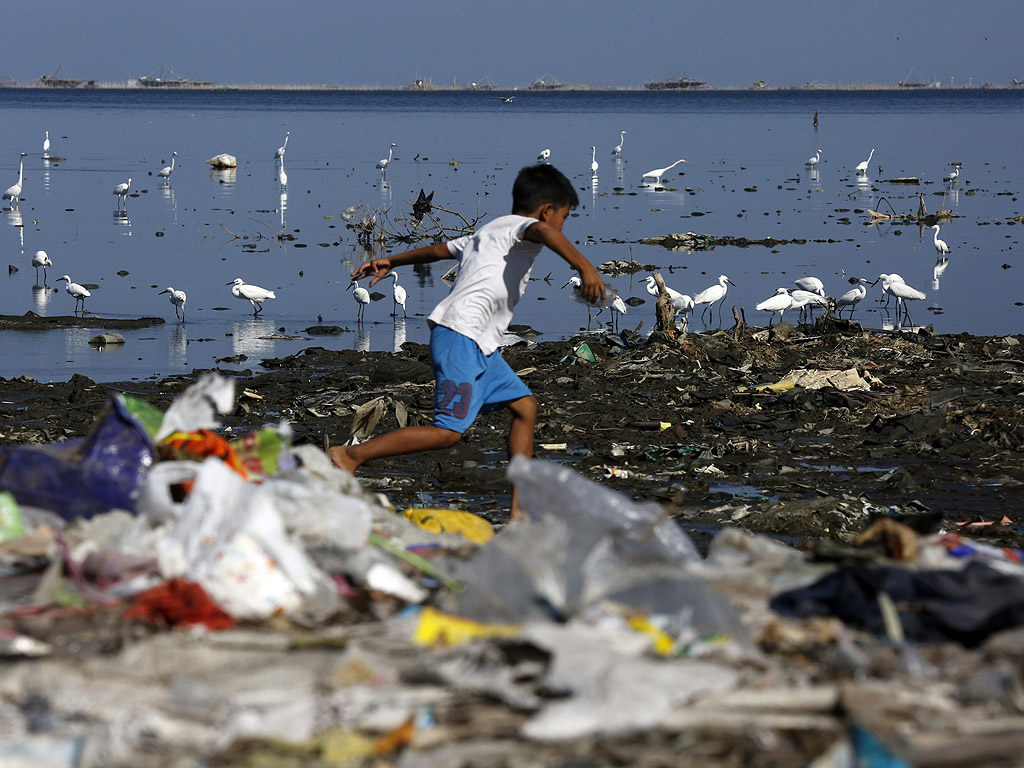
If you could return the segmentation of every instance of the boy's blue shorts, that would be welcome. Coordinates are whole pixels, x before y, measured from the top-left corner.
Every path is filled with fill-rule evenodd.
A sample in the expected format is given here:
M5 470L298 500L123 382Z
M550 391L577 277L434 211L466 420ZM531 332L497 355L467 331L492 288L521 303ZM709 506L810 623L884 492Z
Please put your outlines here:
M489 356L484 355L474 340L443 326L434 326L431 332L430 349L435 378L434 426L462 433L470 427L479 413L488 413L507 403L533 394L496 350Z

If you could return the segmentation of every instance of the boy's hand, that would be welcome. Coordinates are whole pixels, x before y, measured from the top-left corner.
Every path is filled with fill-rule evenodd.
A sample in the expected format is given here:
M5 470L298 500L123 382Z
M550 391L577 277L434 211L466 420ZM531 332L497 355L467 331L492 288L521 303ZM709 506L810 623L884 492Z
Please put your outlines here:
M389 273L392 268L389 260L385 257L375 259L365 262L352 272L351 275L354 280L373 275L374 279L369 283L369 287L372 287Z
M596 304L605 301L606 295L604 281L596 270L592 266L588 264L589 269L580 269L581 284L580 293L583 299L592 304Z

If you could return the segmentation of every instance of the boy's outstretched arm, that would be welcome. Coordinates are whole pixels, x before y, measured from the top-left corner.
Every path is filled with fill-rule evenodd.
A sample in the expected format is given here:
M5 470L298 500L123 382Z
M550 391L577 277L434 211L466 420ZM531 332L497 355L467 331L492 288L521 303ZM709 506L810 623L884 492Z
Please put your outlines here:
M524 239L544 245L554 251L579 273L581 281L580 295L587 301L592 303L603 302L606 297L603 279L593 266L575 247L560 230L542 221L538 221L528 227L524 235Z
M351 273L353 279L359 279L373 274L374 278L368 285L372 287L386 276L392 269L410 264L429 263L441 260L455 258L449 251L446 243L439 243L414 249L398 254L374 259L363 263Z

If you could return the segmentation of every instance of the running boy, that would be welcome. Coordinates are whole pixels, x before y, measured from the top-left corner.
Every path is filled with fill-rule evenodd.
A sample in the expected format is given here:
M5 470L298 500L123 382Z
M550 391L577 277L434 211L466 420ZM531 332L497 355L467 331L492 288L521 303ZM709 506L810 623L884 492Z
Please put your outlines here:
M544 164L521 169L512 188L512 214L494 219L472 235L365 262L351 274L354 279L372 276L370 288L399 266L459 258L458 276L450 293L429 315L431 359L435 377L434 425L404 427L353 446L336 446L329 450L334 464L353 473L362 463L374 459L454 446L480 413L506 406L513 416L507 443L509 458L516 455L531 456L537 411L536 399L496 350L527 284L534 260L544 245L551 249L580 274L582 298L592 302L605 300L604 283L597 271L561 232L568 213L580 203L571 182L554 167ZM514 518L522 514L513 487L511 513Z

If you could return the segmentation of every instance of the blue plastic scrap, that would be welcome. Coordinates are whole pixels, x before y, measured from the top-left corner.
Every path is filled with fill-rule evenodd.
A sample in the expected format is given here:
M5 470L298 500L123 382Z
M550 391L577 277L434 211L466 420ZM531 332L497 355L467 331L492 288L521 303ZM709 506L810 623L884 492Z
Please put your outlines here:
M0 447L0 489L12 493L19 504L47 509L66 519L86 518L115 509L133 510L135 498L154 459L152 442L148 434L126 409L120 397L113 397L88 436L83 438L41 445Z

